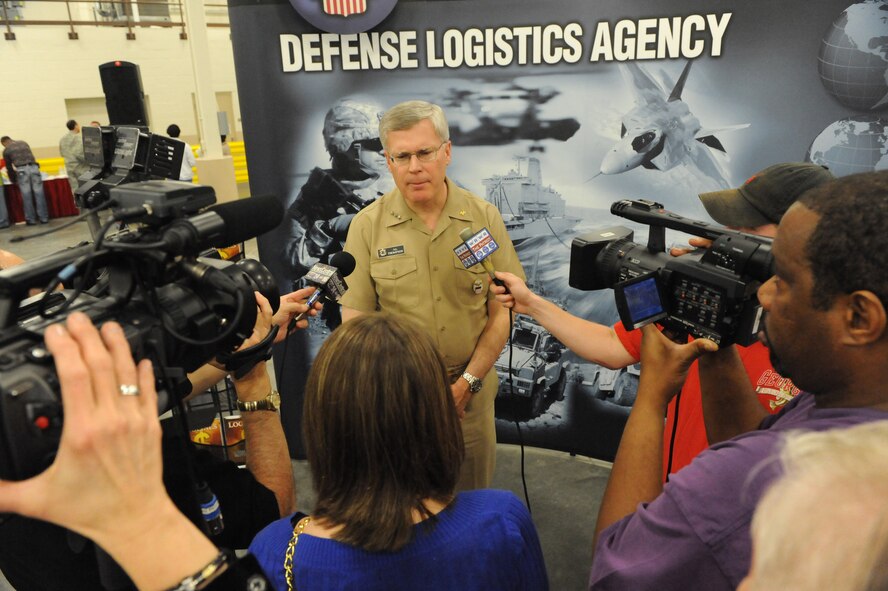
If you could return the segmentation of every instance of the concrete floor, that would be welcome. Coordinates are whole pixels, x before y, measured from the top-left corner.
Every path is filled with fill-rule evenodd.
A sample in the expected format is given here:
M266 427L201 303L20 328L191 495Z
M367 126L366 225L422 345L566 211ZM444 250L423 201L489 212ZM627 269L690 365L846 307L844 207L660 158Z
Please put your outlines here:
M600 501L610 471L608 464L549 450L526 448L525 453L525 471L528 493L545 558L552 591L570 591L585 589L590 561L592 532ZM11 239L16 236L33 236L45 230L58 228L74 218L52 219L49 224L34 226L18 225L0 231L0 248L12 251L27 260L55 252L90 238L86 222L77 222L50 235L13 243ZM493 488L510 490L524 501L521 477L520 447L499 444ZM293 461L301 511L310 511L314 502L307 465L303 462ZM247 243L247 256L258 258L255 241ZM0 576L0 591L12 590L11 586Z

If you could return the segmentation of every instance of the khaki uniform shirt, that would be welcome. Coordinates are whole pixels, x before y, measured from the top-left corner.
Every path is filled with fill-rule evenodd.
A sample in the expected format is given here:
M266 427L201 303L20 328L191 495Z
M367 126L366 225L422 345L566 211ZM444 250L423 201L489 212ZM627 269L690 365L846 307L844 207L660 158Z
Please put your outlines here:
M344 249L355 257L357 267L346 279L349 288L341 301L342 305L366 313L383 310L405 315L420 323L433 336L448 367L464 366L470 359L488 318L487 302L494 297L489 288L488 275L480 264L466 269L452 250L462 242L458 234L467 226L475 232L486 227L500 248L489 257L496 270L508 271L524 278L524 273L499 212L493 205L457 186L447 178L448 196L435 230L430 232L418 215L409 208L399 190L395 189L358 213L351 223Z

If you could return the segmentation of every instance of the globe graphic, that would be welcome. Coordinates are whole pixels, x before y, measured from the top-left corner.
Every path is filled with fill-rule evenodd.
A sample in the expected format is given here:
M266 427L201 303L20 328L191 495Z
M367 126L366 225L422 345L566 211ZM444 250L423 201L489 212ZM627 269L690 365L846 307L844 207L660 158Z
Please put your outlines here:
M882 109L888 107L888 0L866 0L850 6L834 21L822 39L818 63L819 75L826 90L844 106L858 110Z
M813 141L807 155L807 161L828 166L831 172L837 176L888 169L888 121L872 114L841 119L827 126Z

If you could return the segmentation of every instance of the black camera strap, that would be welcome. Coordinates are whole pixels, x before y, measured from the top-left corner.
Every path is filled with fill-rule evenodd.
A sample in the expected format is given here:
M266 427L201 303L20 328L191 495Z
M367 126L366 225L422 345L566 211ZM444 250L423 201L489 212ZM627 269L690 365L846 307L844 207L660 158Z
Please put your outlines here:
M227 371L234 374L235 378L239 379L243 377L259 363L271 359L275 339L281 327L274 325L264 339L255 345L232 353L220 353L216 358L218 362L222 363Z

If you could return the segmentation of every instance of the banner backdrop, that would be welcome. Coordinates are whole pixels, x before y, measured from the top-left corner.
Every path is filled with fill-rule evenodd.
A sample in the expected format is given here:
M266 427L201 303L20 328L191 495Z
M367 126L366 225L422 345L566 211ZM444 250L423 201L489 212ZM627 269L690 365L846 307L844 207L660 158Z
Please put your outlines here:
M571 239L595 227L622 225L636 229L635 241L645 242L647 229L609 214L610 203L623 198L650 198L685 216L708 220L696 194L740 184L755 172L777 162L811 159L828 164L836 174L887 167L884 110L888 48L885 1L666 0L654 3L625 0L364 1L364 14L325 14L311 21L348 34L322 32L301 15L331 3L319 1L229 0L231 27L252 194L277 194L288 209L287 222L259 239L260 256L286 293L313 263L339 250L352 214L394 186L379 151L377 113L403 100L421 98L443 106L450 122L453 153L450 178L499 206L533 288L582 318L609 325L617 320L611 291L583 292L567 287ZM516 323L511 363L536 384L523 392L502 392L497 405L499 441L523 442L611 460L637 387L638 367L614 372L578 359L538 325L521 316ZM276 355L286 431L294 454L300 455L301 390L312 358L330 328L320 319ZM354 25L356 18L373 18L370 31ZM685 243L685 235L666 239Z

